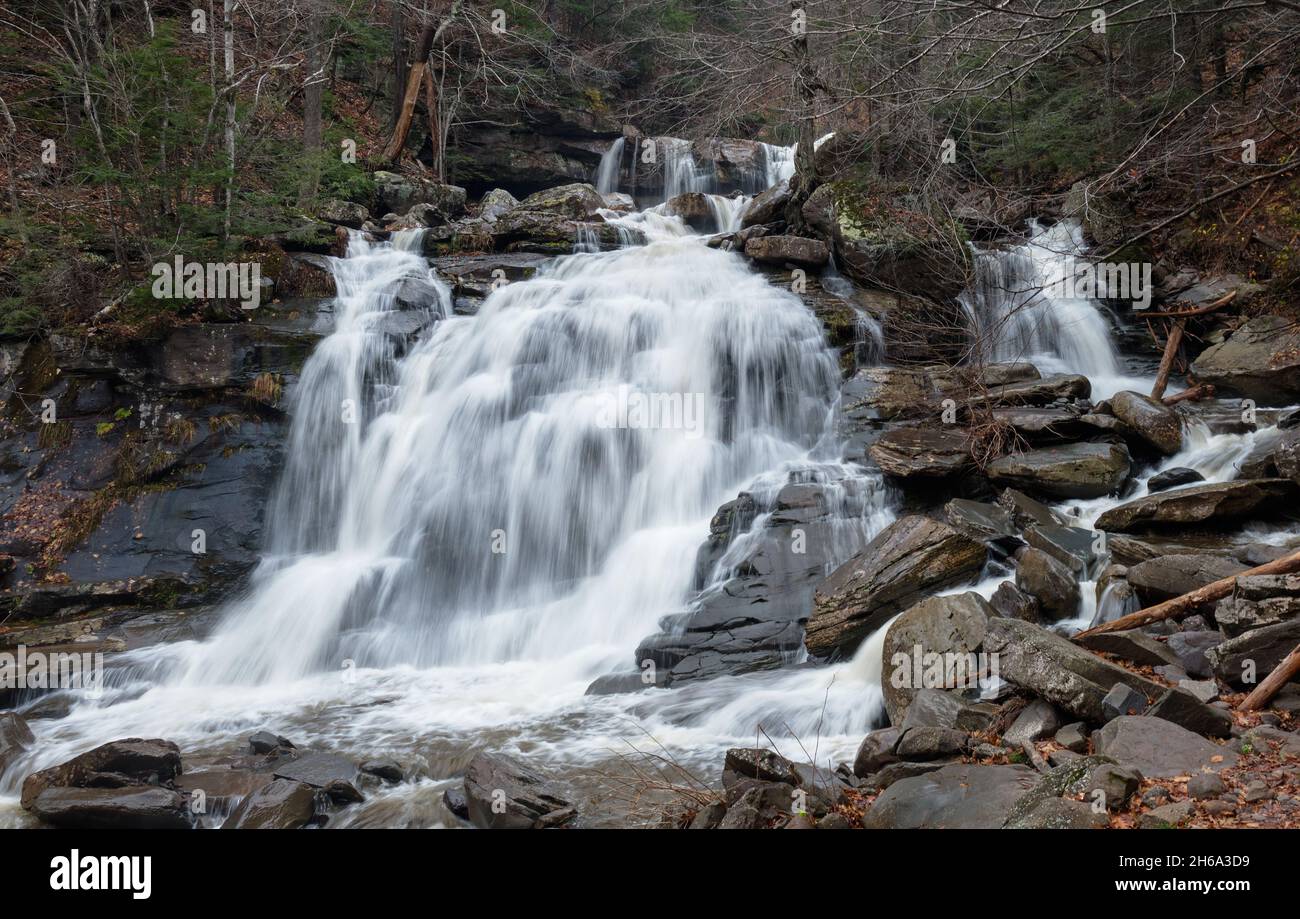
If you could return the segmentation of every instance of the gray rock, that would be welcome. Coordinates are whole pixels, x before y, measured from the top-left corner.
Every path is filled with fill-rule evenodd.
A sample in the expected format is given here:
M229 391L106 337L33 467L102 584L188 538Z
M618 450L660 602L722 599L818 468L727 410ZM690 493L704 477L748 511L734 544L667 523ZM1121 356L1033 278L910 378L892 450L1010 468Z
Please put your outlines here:
M998 654L1000 676L1084 720L1098 724L1104 719L1102 701L1112 686L1122 683L1152 699L1164 691L1162 686L1105 661L1056 634L1031 624L1004 618L990 619L984 642L984 651Z
M1279 596L1255 600L1249 599L1239 594L1223 599L1216 605L1215 620L1228 636L1234 637L1250 630L1273 625L1300 617L1300 597L1288 596Z
M1184 801L1162 805L1142 814L1139 820L1139 829L1161 829L1178 827L1190 819L1193 811L1193 805L1189 802Z
M985 563L988 549L945 524L922 517L908 516L895 521L868 543L864 550L832 573L816 592L814 608L806 626L805 643L811 655L849 654L872 631L920 597L974 578Z
M1128 715L1115 718L1093 735L1094 748L1101 754L1138 769L1146 778L1155 779L1194 774L1205 769L1217 772L1234 764L1238 758L1237 753L1227 747L1218 745L1169 721L1153 717Z
M1262 404L1291 404L1300 399L1300 350L1296 345L1300 337L1291 321L1279 316L1264 315L1251 318L1224 342L1207 348L1192 364L1192 372L1199 380L1256 400Z
M1116 764L1102 764L1091 773L1084 793L1086 802L1099 801L1109 810L1114 811L1123 809L1138 790L1143 779L1142 773L1137 769L1126 765Z
M1089 804L1082 801L1064 798L1049 798L1040 802L1026 814L1004 825L1008 829L1102 829L1109 825L1105 813L1096 813Z
M1146 527L1220 523L1250 516L1260 510L1280 509L1295 500L1300 491L1296 483L1286 479L1257 479L1253 480L1197 485L1149 495L1108 510L1097 519L1096 527L1105 531L1127 532Z
M1144 561L1129 567L1127 577L1131 585L1137 589L1147 603L1152 605L1166 599L1181 596L1215 581L1240 573L1248 567L1235 560L1223 556L1196 553L1164 555Z
M883 644L883 671L888 676L882 683L885 705L892 724L901 724L913 697L919 690L964 689L976 688L981 678L980 660L978 654L992 610L979 594L968 593L928 598L910 607L890 625ZM917 686L918 675L922 682Z
M1058 560L1044 551L1029 546L1017 552L1016 586L1036 598L1044 617L1053 621L1074 617L1077 613L1081 597L1079 584L1073 572Z
M15 760L34 743L34 737L23 717L14 712L0 712L0 775L2 775L11 762Z
M27 809L42 820L60 827L83 829L190 829L192 825L185 797L173 789L147 786L124 787L49 787L44 789L27 805Z
M1190 798L1197 800L1203 800L1216 798L1226 792L1226 785L1218 775L1211 773L1198 773L1190 778L1187 784L1187 791Z
M1012 618L1036 624L1040 618L1039 604L1037 599L1021 590L1011 581L1003 581L990 597L990 604L997 615L1008 618Z
M465 189L383 171L378 171L372 174L376 187L377 211L390 212L403 216L416 204L432 204L450 218L464 211L467 198Z
M1255 681L1260 681L1278 665L1300 642L1300 619L1290 619L1277 624L1258 628L1222 642L1206 652L1206 658L1218 679L1236 686L1244 685L1243 677L1253 672Z
M327 223L344 226L354 229L359 229L370 217L368 210L363 206L353 202L336 199L329 199L321 204L317 209L316 216Z
M868 454L886 475L905 481L942 479L960 475L973 466L966 435L958 430L923 428L902 428L887 432L868 448Z
M1061 718L1054 706L1040 698L1030 703L1017 717L1003 735L1003 743L1018 748L1022 743L1039 741L1055 734L1061 724Z
M790 184L786 179L755 196L750 202L742 216L741 229L769 223L782 215L791 198Z
M129 738L108 743L78 756L67 762L29 775L23 782L20 804L26 809L47 788L87 787L109 784L117 785L132 784L166 785L174 781L181 771L179 747L166 740Z
M951 764L922 776L902 779L891 784L876 800L863 819L866 828L931 828L986 829L1001 827L1011 807L1038 782L1038 773L1024 766Z
M945 518L950 525L971 538L1003 548L1019 545L1022 541L1010 511L998 505L957 498L950 501L944 507Z
M571 219L586 220L598 216L598 211L606 206L604 200L594 187L586 183L573 183L535 192L522 200L515 210L560 215Z
M1170 635L1166 642L1166 648L1175 654L1187 675L1195 677L1208 677L1212 675L1212 666L1207 657L1207 652L1216 647L1224 641L1224 636L1217 631L1184 631Z
M936 727L915 727L905 731L896 748L896 753L903 760L930 760L960 756L969 750L969 737L964 733L953 729Z
M1124 715L1141 715L1146 711L1148 704L1146 697L1142 694L1121 683L1116 683L1102 700L1103 718L1108 721Z
M1121 391L1109 399L1113 414L1118 418L1145 443L1166 456L1172 456L1182 449L1183 440L1181 419L1173 409L1148 396L1129 391Z
M1082 722L1074 722L1060 728L1055 735L1054 740L1064 748L1078 754L1086 754L1088 747L1088 733L1086 724Z
M288 779L318 788L323 788L335 782L354 783L359 773L357 766L349 760L327 751L307 754L297 759L277 765L274 772L275 777Z
M1200 681L1187 679L1176 680L1178 688L1187 692L1202 703L1214 702L1219 697L1219 692L1217 682L1213 680L1204 680Z
M829 247L822 241L809 238L793 236L764 236L750 239L745 243L745 254L756 261L778 265L791 264L803 267L820 267L828 262L830 254Z
M1208 705L1186 690L1172 687L1153 704L1148 713L1151 716L1165 719L1202 735L1223 738L1230 736L1234 721L1228 713Z
M899 759L894 751L903 730L898 727L890 727L871 732L864 739L858 749L853 766L853 774L860 778L865 778Z
M1204 481L1204 476L1196 470L1185 467L1174 467L1151 476L1146 482L1149 494Z
M1130 469L1130 459L1125 448L1112 444L1079 443L1045 448L1002 457L989 464L986 471L991 481L997 484L1025 489L1056 498L1098 498L1115 492L1128 476Z
M470 821L480 829L521 828L536 828L544 818L570 809L570 805L544 776L512 757L480 753L466 766L465 791Z
M1181 663L1179 657L1167 648L1165 644L1138 630L1134 629L1085 636L1077 639L1078 644L1090 650L1112 654L1138 664L1156 666Z
M316 790L311 786L304 783L282 778L276 778L243 800L224 822L222 829L296 829L305 826L312 821L315 812Z
M480 218L491 223L496 221L502 215L518 206L519 202L509 191L498 188L489 190L482 198L479 207L479 214Z

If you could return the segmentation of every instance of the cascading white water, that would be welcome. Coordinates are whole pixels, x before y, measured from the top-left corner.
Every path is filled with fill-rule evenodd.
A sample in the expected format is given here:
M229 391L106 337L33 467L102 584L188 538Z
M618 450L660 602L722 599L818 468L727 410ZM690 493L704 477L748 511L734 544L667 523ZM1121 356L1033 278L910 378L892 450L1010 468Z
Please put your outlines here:
M104 700L80 702L65 718L35 724L41 743L0 781L0 796L16 794L19 776L121 736L166 736L190 750L220 749L241 732L267 727L343 751L407 753L414 737L474 737L502 749L541 741L532 754L579 762L605 758L623 743L663 742L703 768L715 768L721 748L750 740L759 724L780 737L791 729L825 758L848 756L879 713L879 693L852 666L752 674L645 694L584 697L592 678L631 667L635 645L690 597L695 558L713 512L743 489L773 490L786 480L821 481L857 510L831 531L837 556L850 554L892 516L864 471L840 464L834 421L841 377L819 323L798 297L753 273L740 255L708 247L675 217L610 214L610 220L646 245L556 259L534 277L495 290L474 317L451 316L448 288L430 276L415 234L376 244L354 235L347 258L331 262L338 288L334 329L309 359L295 394L286 467L270 512L268 551L246 597L230 606L210 639L155 646L127 655ZM413 278L429 283L432 329L403 352L385 332L399 283ZM426 740L463 751L466 741Z
M1095 398L1104 398L1122 389L1140 388L1141 378L1123 374L1110 323L1102 306L1098 301L1066 295L1074 292L1068 277L1082 265L1086 250L1081 226L1075 221L1061 221L1045 228L1031 221L1031 237L1024 245L976 252L974 285L961 298L975 325L988 359L1002 361L1025 360L1037 363L1044 372L1064 372L1084 374L1092 380Z
M618 191L623 157L625 146L625 138L621 137L614 140L610 147L603 153L598 167L596 179L596 188L602 194L609 194Z

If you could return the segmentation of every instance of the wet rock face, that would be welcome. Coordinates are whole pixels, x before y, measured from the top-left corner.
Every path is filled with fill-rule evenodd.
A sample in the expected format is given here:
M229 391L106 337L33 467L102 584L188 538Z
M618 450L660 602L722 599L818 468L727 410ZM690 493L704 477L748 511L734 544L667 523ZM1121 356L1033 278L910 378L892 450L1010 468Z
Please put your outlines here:
M802 651L805 620L812 605L813 592L846 548L861 544L860 521L855 519L874 495L871 481L847 480L840 484L790 483L781 488L769 502L746 492L720 508L711 522L710 533L696 560L696 587L702 590L684 613L664 617L660 624L663 631L642 641L636 652L636 672L592 686L591 691L638 691L651 684L661 686L783 666ZM711 574L740 536L744 535L743 552L729 559L720 579L709 584ZM764 527L751 528L760 514L766 515Z
M1160 453L1170 457L1182 449L1183 440L1181 419L1173 409L1148 396L1128 391L1122 391L1111 398L1110 402L1113 413L1146 444Z
M808 621L805 642L810 653L817 656L846 655L883 622L922 596L974 579L987 561L987 547L940 522L912 515L894 522L867 545L863 551L838 568L817 591L813 613Z
M1129 532L1149 527L1220 523L1239 519L1258 512L1281 512L1291 505L1300 493L1296 483L1285 479L1260 479L1196 485L1150 495L1108 510L1097 519L1097 529L1121 532Z
M392 213L402 217L416 204L430 204L448 219L464 212L467 198L466 189L457 186L440 184L416 177L412 177L379 170L372 175L376 186L376 211L381 214Z
M1002 678L1086 721L1099 723L1105 720L1102 700L1118 682L1150 698L1158 697L1164 687L1104 660L1056 634L1027 622L1004 618L990 619L983 647L984 651L998 654L999 673Z
M887 475L902 479L942 479L963 474L973 466L967 439L963 432L940 429L905 428L887 432L868 449L868 454Z
M1179 554L1156 557L1132 566L1128 569L1127 579L1149 605L1190 592L1214 581L1231 576L1245 570L1247 566L1233 559L1217 555L1193 554Z
M1093 735L1094 748L1100 754L1112 757L1120 762L1136 768L1147 778L1163 778L1200 773L1204 770L1218 771L1235 763L1239 757L1230 748L1216 744L1177 724L1159 717L1126 715L1113 719Z
M665 203L664 210L666 214L680 218L688 226L700 233L710 233L716 230L713 212L705 195L697 192L689 192L674 197Z
M1128 477L1131 463L1127 451L1121 445L1081 443L1046 448L1005 456L988 465L987 472L989 479L997 484L1020 488L1053 498L1098 498L1115 492Z
M989 618L996 613L978 594L969 592L950 596L928 598L909 608L892 623L886 633L882 656L882 690L891 725L901 725L915 694L924 688L937 689L965 689L974 686L979 677L976 653L982 645ZM915 675L920 674L923 682L938 674L926 669L930 654L938 655L942 671L942 682L936 685L916 685Z
M1071 618L1077 614L1080 601L1080 587L1077 579L1068 567L1044 551L1028 546L1017 553L1016 586L1037 600L1039 608L1046 618L1053 621Z
M84 828L188 828L192 825L185 796L172 787L181 770L179 748L168 741L131 738L103 745L60 765L30 775L24 780L21 796L22 807L42 819L55 825Z
M1206 349L1193 363L1191 370L1197 379L1268 405L1288 405L1300 400L1300 333L1290 321L1278 316L1266 315L1250 319L1224 342Z
M864 827L875 829L939 829L992 829L1001 827L1015 803L1039 782L1038 772L1024 766L989 766L953 764L922 775L894 782L875 801L864 818Z
M764 236L749 239L745 244L745 254L756 261L764 263L780 265L791 265L807 268L819 267L827 263L830 253L825 243L819 240L795 236Z
M316 806L316 793L310 785L284 778L275 778L243 799L223 824L223 829L298 829L310 823L314 817Z
M572 808L550 780L517 759L503 755L481 753L472 760L466 769L464 792L466 797L468 818L480 829L523 829L562 824L573 816Z

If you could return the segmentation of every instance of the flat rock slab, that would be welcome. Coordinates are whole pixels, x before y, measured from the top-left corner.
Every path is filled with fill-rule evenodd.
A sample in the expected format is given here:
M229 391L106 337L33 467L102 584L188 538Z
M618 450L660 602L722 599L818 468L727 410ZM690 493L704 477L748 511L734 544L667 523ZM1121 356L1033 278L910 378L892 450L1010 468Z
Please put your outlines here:
M1129 475L1130 460L1127 450L1116 444L1077 443L1039 449L1002 457L987 466L987 475L996 484L1021 488L1054 498L1099 498L1116 491Z
M57 826L84 829L187 829L192 826L184 796L172 789L146 786L119 788L50 787L40 792L28 808L39 818Z
M984 652L997 653L1000 676L1086 721L1099 722L1104 720L1103 700L1114 685L1119 682L1153 700L1163 693L1164 687L1108 662L1052 632L1021 620L995 618L990 620L983 647Z
M324 788L334 782L355 782L359 774L357 766L349 760L332 753L321 752L308 754L279 766L274 770L275 777L293 780L313 787Z
M1146 527L1218 523L1250 515L1261 509L1283 510L1293 506L1300 490L1295 482L1287 479L1257 479L1189 486L1146 496L1111 509L1100 516L1095 525L1100 530L1126 532Z
M1098 754L1112 757L1120 763L1136 768L1147 778L1167 778L1198 773L1205 769L1216 771L1232 765L1238 760L1238 754L1226 746L1221 746L1176 724L1157 717L1124 715L1113 719L1093 735L1094 747Z
M960 763L947 766L923 775L899 780L890 785L876 800L863 819L865 828L886 829L922 828L929 829L992 829L1001 827L1015 803L1038 784L1039 774L1028 767L1016 765L975 765Z
M988 548L943 523L919 516L908 516L895 521L868 543L864 550L834 571L816 593L814 609L806 627L805 642L809 653L820 656L850 653L866 637L889 618L921 597L975 578L987 560Z

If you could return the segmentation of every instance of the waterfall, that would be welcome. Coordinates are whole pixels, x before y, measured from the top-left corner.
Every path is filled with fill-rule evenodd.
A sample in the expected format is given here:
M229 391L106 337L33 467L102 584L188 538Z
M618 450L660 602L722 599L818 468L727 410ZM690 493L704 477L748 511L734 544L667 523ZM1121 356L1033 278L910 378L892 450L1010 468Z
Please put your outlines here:
M758 474L830 446L839 376L817 321L794 295L768 284L736 255L707 248L695 237L661 238L643 247L558 260L535 279L506 285L490 295L476 318L445 318L408 355L396 360L369 331L373 316L391 307L390 282L411 270L408 253L356 237L349 258L333 263L344 315L304 368L284 481L273 509L274 561L260 574L251 596L196 655L185 676L190 683L286 681L354 659L359 666L448 665L562 656L583 645L608 644L622 651L686 596L693 554L712 512ZM638 424L627 410L655 404Z
M661 138L660 143L660 154L663 159L663 197L665 201L688 192L707 192L711 190L713 177L711 172L706 172L698 167L695 161L692 142L688 140L677 138Z
M1030 238L1024 244L1002 249L976 251L974 284L960 300L974 320L987 359L1000 361L1029 360L1047 372L1079 373L1088 376L1094 383L1094 396L1106 397L1121 389L1141 387L1141 379L1123 374L1110 321L1103 305L1099 301L1070 295L1069 276L1081 266L1086 252L1082 229L1076 221L1062 221L1045 228L1032 221Z
M792 177L795 171L795 147L784 147L763 143L762 148L764 153L765 169L765 188L770 188Z
M625 147L625 139L621 136L615 140L602 156L597 170L596 181L597 190L602 194L616 193L619 189L622 160Z

